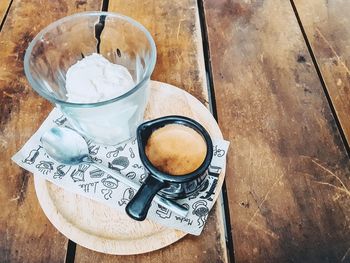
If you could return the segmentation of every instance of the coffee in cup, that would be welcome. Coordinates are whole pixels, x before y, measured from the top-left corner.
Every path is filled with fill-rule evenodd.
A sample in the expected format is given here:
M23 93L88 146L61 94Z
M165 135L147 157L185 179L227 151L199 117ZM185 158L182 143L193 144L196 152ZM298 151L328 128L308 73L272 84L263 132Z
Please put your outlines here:
M169 199L179 199L187 197L200 190L207 177L207 170L213 157L213 145L209 134L201 124L192 119L182 116L167 116L145 122L137 128L137 139L140 158L148 174L145 180L135 195L126 206L126 212L130 217L140 221L145 219L153 199L156 194Z
M153 131L148 140L145 149L145 153L150 162L160 171L170 175L177 176L188 174L198 169L205 159L207 151L207 146L205 141L199 133L193 129L184 125L178 124L169 124L154 131Z

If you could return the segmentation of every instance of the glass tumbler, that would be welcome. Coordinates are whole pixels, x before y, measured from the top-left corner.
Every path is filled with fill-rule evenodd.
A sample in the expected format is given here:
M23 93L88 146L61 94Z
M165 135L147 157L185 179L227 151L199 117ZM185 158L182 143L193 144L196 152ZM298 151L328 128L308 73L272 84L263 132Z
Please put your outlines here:
M108 145L114 145L129 139L135 135L137 126L142 122L148 98L150 78L156 62L156 49L154 41L149 33L142 25L130 18L119 14L107 12L84 12L63 18L51 24L40 32L31 42L26 52L24 60L24 68L26 76L32 88L42 96L56 105L68 119L73 128L86 137L96 142ZM80 59L94 53L99 53L111 62L126 67L131 75L135 84L130 90L119 96L92 103L76 103L67 101L65 82L67 70Z

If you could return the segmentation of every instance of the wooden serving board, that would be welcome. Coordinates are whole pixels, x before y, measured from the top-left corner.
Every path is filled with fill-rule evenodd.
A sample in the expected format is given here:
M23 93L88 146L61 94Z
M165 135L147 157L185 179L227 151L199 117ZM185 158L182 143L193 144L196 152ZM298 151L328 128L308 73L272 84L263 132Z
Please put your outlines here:
M53 225L62 233L67 237L80 245L96 251L111 254L124 255L139 254L156 250L171 244L185 236L187 234L178 230L168 228L147 220L142 222L134 221L126 215L95 201L86 198L69 192L35 175L35 188L39 202L44 212ZM188 93L174 86L164 83L153 81L151 83L151 92L148 106L145 115L146 120L168 115L181 115L193 118L202 124L208 131L213 138L222 138L221 132L214 118L204 105L194 97ZM218 198L225 174L225 167L223 167L216 188L214 200Z

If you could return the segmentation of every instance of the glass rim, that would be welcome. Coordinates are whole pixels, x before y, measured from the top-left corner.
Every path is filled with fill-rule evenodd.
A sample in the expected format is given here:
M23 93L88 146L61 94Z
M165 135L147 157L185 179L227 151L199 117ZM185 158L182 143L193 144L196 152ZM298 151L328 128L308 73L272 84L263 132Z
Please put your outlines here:
M113 12L95 11L89 11L85 12L82 12L67 16L57 20L50 24L39 32L32 40L29 45L25 53L24 60L24 71L29 83L34 90L40 95L46 99L52 102L62 105L73 107L93 107L105 105L109 104L127 97L137 91L150 77L154 69L156 61L156 48L155 43L151 35L147 29L141 24L133 19L127 16L117 13ZM34 46L43 38L43 36L61 24L79 17L83 17L85 16L102 16L118 18L123 20L131 24L141 30L145 35L151 47L151 57L150 62L146 68L145 73L141 80L132 88L125 93L116 97L106 100L97 102L89 103L82 103L70 102L53 97L50 93L36 86L40 86L34 79L30 69L29 61L31 57Z

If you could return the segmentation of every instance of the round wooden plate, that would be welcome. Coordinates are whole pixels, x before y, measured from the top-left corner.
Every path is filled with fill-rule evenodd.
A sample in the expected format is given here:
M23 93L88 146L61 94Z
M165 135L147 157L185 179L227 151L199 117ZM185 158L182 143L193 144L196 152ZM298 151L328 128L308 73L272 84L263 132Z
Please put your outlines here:
M187 233L165 227L147 220L140 222L132 220L128 216L102 204L76 194L71 193L37 176L36 175L34 180L36 193L40 204L44 212L53 225L68 238L80 245L95 251L111 254L124 255L139 254L156 250L171 244L185 236ZM221 132L214 118L204 105L194 97L188 93L174 86L164 83L152 81L149 103L145 116L147 119L151 119L167 115L181 115L193 118L199 122L206 128L213 138L222 138ZM225 173L225 167L223 167L216 188L221 189ZM214 201L218 198L220 191L215 191Z

